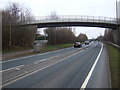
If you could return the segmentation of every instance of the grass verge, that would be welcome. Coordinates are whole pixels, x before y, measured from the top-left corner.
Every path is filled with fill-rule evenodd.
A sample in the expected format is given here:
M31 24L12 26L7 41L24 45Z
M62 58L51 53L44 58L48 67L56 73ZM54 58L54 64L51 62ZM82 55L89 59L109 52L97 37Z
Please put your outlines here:
M8 54L13 53L13 54L17 52L24 51L21 53L17 54L10 56L12 55L4 57L3 60L13 59L18 58L25 56L33 55L37 53L35 53L30 51L31 52L27 51L29 52L24 52L25 50L34 49L29 47L23 47L25 48L21 47L15 47L8 50L4 51L3 52L2 54ZM50 51L52 51L60 49L70 47L74 45L72 44L61 44L59 45L47 45L41 48L39 53L36 54L47 52Z
M118 68L120 67L119 64L120 66L120 61L118 61L120 57L120 51L116 48L111 45L107 44L106 43L107 46L109 57L110 70L111 76L111 80L112 88L116 88L120 87L119 78L120 78L119 69Z
M41 48L40 52L43 52L41 53L45 52L52 51L60 49L70 47L74 45L72 44L60 44L58 45L46 45L45 47Z
M33 47L25 47L16 46L12 47L6 50L2 51L2 54L12 53L21 51L33 49Z

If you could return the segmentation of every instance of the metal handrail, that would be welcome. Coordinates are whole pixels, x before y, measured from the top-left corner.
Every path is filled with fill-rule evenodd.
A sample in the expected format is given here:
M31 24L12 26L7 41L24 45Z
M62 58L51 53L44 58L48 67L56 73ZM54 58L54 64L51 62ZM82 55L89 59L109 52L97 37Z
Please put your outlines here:
M56 18L51 18L50 16L36 17L36 20L32 23L41 23L54 22L97 22L100 23L98 22L103 23L108 23L117 24L117 20L118 19L109 17L95 16L86 16L72 15L67 15L69 16L65 15L60 15L58 16L56 17L58 18L54 17Z

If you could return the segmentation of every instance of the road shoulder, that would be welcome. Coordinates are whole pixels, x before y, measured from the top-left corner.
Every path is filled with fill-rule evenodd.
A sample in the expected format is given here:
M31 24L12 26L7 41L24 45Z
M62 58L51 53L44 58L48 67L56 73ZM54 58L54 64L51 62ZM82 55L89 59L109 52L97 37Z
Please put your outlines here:
M92 75L87 86L87 88L111 88L111 82L110 79L111 81L110 74L109 64L108 60L109 62L108 54L105 44L103 47L103 50L98 62L95 69L94 70Z

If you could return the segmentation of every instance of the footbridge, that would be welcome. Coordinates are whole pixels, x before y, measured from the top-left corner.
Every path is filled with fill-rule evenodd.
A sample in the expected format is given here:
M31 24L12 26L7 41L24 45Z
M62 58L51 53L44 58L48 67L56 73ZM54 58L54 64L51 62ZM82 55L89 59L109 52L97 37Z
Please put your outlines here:
M38 28L54 27L58 27L71 26L81 26L90 27L94 27L109 28L114 29L118 28L116 26L120 24L117 23L117 19L115 18L107 17L103 17L97 16L99 17L95 16L81 16L77 15L79 16L75 15L76 16L71 15L67 16L65 15L61 15L59 16L50 16L38 17L37 16L35 20L29 23L28 23L24 25L37 25Z

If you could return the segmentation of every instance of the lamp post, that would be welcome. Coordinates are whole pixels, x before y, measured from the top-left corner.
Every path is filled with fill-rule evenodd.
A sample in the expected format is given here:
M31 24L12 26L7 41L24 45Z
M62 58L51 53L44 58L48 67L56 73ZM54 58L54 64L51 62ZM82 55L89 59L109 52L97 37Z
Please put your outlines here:
M118 37L120 33L119 32L119 24L118 26L119 22L119 11L118 13L119 8L118 4L118 0L116 0L116 13L117 25L116 24L117 29L116 34L117 39L116 42L117 40L116 44L119 44L120 41L119 41Z
M116 0L116 13L117 25L118 23L118 0Z
M10 30L10 37L9 44L9 48L11 45L11 21L9 26Z

